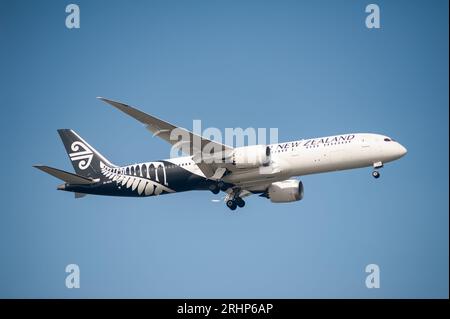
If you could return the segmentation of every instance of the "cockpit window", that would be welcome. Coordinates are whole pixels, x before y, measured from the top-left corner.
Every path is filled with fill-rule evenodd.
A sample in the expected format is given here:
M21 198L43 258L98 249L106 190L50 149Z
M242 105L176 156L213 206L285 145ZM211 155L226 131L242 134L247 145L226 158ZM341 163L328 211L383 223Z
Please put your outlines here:
M389 138L384 138L384 141L389 142L392 140Z

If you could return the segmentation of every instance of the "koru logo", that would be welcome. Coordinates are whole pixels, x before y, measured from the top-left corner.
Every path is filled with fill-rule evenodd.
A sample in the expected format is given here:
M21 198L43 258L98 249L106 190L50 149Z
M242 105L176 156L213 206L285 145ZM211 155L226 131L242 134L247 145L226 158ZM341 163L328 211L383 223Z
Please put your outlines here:
M75 152L69 154L71 161L79 161L78 166L81 170L85 170L86 169L90 166L93 156L93 152L83 143L79 141L76 141L71 144L71 150Z

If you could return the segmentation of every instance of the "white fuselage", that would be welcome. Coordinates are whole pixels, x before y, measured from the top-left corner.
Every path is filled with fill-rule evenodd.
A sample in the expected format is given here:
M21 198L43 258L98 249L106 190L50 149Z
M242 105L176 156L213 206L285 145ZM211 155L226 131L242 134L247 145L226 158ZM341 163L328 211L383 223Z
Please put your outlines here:
M271 152L271 162L269 166L235 171L222 179L227 182L242 186L253 191L263 189L270 183L287 179L291 177L312 174L380 165L398 159L407 153L407 149L397 142L384 135L365 133L352 133L318 138L306 139L269 145ZM176 165L180 165L195 174L205 176L189 156L166 160Z

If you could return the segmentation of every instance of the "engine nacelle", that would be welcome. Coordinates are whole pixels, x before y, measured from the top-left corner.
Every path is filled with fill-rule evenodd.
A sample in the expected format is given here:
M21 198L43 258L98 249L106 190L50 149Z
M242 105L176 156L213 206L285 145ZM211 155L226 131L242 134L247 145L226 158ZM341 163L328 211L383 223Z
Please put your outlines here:
M233 151L232 158L232 163L238 168L254 168L268 165L270 162L270 147L263 145L252 145L254 146L241 147L237 148Z
M298 201L302 199L304 195L304 190L302 182L298 180L284 180L286 181L276 182L271 184L268 189L267 193L267 197L274 203L284 203L289 202Z

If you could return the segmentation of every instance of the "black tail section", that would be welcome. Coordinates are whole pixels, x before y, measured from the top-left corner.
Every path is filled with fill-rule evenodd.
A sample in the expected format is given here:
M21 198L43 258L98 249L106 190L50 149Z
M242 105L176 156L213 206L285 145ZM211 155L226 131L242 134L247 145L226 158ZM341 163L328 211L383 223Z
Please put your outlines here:
M84 140L75 132L69 129L59 129L58 132L63 142L70 159L77 174L85 177L96 178L102 175L100 162L110 167L117 167L111 163Z

